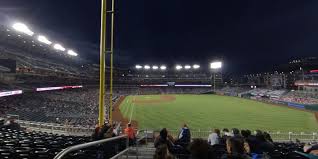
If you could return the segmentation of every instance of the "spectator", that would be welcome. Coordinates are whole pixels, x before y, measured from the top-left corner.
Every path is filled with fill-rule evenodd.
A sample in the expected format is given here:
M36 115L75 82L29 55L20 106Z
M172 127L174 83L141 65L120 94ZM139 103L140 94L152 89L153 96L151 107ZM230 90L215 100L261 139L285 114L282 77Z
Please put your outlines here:
M189 148L189 150L191 154L191 159L212 159L216 158L213 153L212 147L210 147L210 146L207 142L202 139L195 139L190 143Z
M3 126L7 129L15 130L19 130L18 131L22 130L20 124L17 123L17 121L16 123L14 119L9 119L9 122Z
M250 134L249 133L247 130L241 130L241 134L244 139L247 139Z
M154 159L172 159L174 158L170 153L166 144L162 144L158 146L155 152Z
M228 138L229 139L232 135L227 128L225 128L221 131L223 132L223 136L221 137L220 144L225 145Z
M265 152L270 153L274 151L274 145L270 142L266 140L264 133L263 133L260 132L256 134L256 137L258 142L257 147L258 145L258 152L256 153L261 154Z
M160 132L159 136L157 136L154 142L155 149L156 148L157 148L161 145L163 145L161 144L167 145L169 151L171 151L173 146L173 139L172 137L168 135L168 132L166 128L163 128Z
M227 139L226 144L227 154L224 154L222 157L222 159L251 159L251 157L247 155L246 149L245 148L244 141L239 138L235 137L234 137Z
M94 141L99 140L99 138L100 130L101 130L99 126L97 125L99 124L97 124L94 130L94 133L92 135L92 140Z
M273 143L273 141L269 133L265 132L263 133L266 140L267 141L271 143Z
M176 144L183 145L188 145L190 143L191 139L191 135L190 130L186 124L184 124L179 134L178 139L176 142Z
M126 135L128 136L129 140L129 145L134 145L136 141L136 137L134 128L131 126L131 123L128 123L127 125L127 129L126 127L125 130L124 129Z
M242 135L240 133L239 129L235 128L232 129L233 137L242 137Z
M220 137L221 139L220 134L220 130L218 129L214 129L214 132L209 135L208 139L208 143L211 145L220 144Z

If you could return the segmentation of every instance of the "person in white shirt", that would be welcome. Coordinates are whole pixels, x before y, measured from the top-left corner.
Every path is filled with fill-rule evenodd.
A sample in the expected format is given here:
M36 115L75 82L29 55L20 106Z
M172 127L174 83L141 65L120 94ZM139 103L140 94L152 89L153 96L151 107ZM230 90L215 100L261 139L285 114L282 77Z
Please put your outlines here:
M218 129L214 129L214 132L209 135L208 139L208 143L211 145L220 144L220 130Z

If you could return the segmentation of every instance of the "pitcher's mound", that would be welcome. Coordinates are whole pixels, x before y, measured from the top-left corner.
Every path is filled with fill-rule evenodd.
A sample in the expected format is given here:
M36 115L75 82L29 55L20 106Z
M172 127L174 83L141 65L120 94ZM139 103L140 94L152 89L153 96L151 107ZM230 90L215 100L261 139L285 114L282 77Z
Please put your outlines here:
M162 95L158 98L152 98L138 99L138 98L133 100L132 102L136 104L154 104L166 102L170 102L176 100L176 97L173 95Z

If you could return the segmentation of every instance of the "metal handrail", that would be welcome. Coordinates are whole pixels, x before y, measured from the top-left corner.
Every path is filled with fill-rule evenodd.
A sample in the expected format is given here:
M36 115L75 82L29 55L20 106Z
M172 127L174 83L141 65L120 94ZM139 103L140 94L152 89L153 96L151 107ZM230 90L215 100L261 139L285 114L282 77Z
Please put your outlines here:
M139 142L144 139L146 140L146 144L147 142L147 133L146 134L137 140L136 141L136 153L137 151L136 156L137 159L139 158L138 148L139 146ZM125 154L127 155L126 158L128 158L128 154L126 153L132 148L130 147L129 147L124 150L120 152L111 158L109 159L116 159L121 156ZM139 133L140 135L140 132L146 131L147 132L147 130L138 130L137 133L137 137Z
M97 145L102 144L107 142L116 140L124 138L127 138L128 141L128 136L126 135L121 135L121 136L109 138L108 139L104 139L96 141L86 143L73 146L67 148L57 154L54 158L55 159L62 159L62 157L63 157L67 154L74 151L86 148Z
M109 159L116 159L121 156L127 153L130 149L131 148L126 148L126 149L120 152L114 156Z

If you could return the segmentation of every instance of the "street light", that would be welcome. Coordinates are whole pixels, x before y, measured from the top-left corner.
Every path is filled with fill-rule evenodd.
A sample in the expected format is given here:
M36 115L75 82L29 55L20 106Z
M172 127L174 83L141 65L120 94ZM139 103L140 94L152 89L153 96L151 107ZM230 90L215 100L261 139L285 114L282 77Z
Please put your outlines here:
M216 61L211 63L210 62L210 67L213 71L214 69L213 76L214 93L216 89L216 78L215 80L216 76L216 71L217 71L222 68L222 62L218 61Z
M34 32L29 29L25 24L21 23L16 23L11 26L16 30L16 31L21 32L30 36L33 36Z

